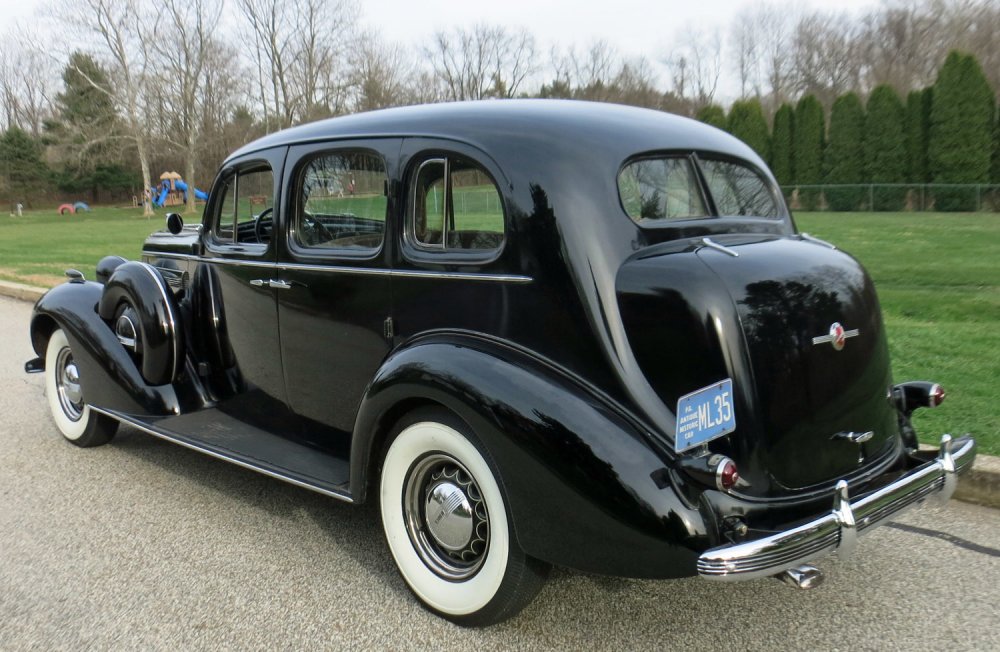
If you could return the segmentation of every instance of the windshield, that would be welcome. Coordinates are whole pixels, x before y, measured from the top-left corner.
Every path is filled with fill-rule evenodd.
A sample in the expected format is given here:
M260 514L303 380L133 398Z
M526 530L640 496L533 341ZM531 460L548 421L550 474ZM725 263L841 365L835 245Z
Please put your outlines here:
M682 155L640 159L627 164L619 175L618 186L622 204L627 214L636 222L645 225L660 221L712 217L729 217L742 216L780 219L782 213L769 183L756 169L741 163L725 160ZM697 171L699 171L707 188L702 188ZM714 213L709 209L708 198L714 206Z

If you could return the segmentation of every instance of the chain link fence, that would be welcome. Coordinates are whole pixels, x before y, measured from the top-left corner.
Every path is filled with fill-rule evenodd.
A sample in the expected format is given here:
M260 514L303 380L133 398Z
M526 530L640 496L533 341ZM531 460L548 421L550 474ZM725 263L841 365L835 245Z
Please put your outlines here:
M782 190L792 210L817 211L881 211L1000 212L1000 184L816 184L782 186Z

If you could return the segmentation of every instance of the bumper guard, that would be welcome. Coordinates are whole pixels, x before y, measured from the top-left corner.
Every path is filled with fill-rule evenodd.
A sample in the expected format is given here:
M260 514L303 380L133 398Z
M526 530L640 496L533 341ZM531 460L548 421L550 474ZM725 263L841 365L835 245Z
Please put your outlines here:
M897 480L853 502L849 501L847 481L840 480L836 485L832 510L823 516L793 528L756 540L713 548L700 555L697 565L698 576L706 579L726 581L739 581L771 576L834 552L842 559L851 555L856 547L858 536L891 517L931 496L943 504L949 500L957 485L957 474L969 467L975 458L976 444L971 437L963 437L953 441L950 435L943 435L937 458L916 468Z

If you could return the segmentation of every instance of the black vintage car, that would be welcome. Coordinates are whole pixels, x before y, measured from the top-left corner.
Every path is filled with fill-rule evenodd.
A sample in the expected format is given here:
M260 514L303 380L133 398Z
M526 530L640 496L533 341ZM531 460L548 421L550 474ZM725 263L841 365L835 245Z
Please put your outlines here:
M176 214L145 243L141 262L105 257L89 282L77 271L37 302L30 330L36 357L25 369L45 373L48 399L57 427L75 445L108 443L119 423L347 502L377 501L391 552L408 586L428 609L464 625L491 624L517 613L538 591L551 563L597 573L649 578L700 577L727 582L776 575L808 588L823 577L808 561L853 551L857 536L930 496L947 500L976 453L973 439L944 436L939 452L920 451L910 417L914 409L938 406L945 394L934 382L894 383L874 284L858 262L832 245L798 232L766 164L741 142L704 124L654 111L589 103L527 100L411 107L332 119L269 135L233 153L214 182L201 225L185 228Z

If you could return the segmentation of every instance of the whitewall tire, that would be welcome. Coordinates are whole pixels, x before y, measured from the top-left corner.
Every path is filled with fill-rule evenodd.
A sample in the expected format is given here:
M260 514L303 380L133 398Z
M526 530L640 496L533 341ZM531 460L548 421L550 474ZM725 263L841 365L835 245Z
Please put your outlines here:
M525 555L516 543L504 496L493 469L467 432L466 425L442 410L421 410L406 420L388 449L383 462L379 492L382 520L388 544L399 570L411 590L427 608L459 624L476 626L496 623L516 614L534 597L544 581L549 566Z
M84 400L80 374L66 335L60 328L51 334L46 350L45 368L46 396L54 422L64 437L75 445L83 447L97 446L109 442L117 428L117 422L103 415L93 412Z

